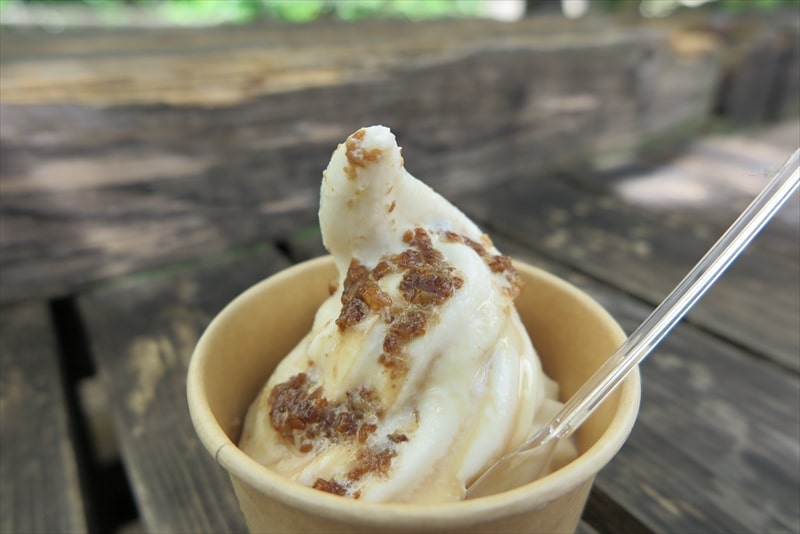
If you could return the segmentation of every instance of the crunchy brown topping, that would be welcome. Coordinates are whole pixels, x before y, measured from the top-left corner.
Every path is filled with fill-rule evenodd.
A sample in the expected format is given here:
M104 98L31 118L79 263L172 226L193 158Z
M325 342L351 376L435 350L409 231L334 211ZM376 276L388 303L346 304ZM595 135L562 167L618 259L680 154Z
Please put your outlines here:
M407 442L408 441L408 437L404 434L397 432L395 432L386 436L391 441L395 443Z
M471 248L481 257L485 257L487 253L486 249L483 244L477 242L465 236L456 233L451 231L445 232L445 236L448 241L464 243Z
M423 228L414 228L404 232L403 241L410 246L402 252L382 260L370 271L354 258L345 277L340 315L335 321L341 332L365 319L370 312L378 313L389 326L383 342L384 354L379 355L379 362L389 369L393 378L401 377L408 371L408 363L402 355L403 348L412 340L425 334L428 325L436 310L463 285L463 280L433 245L429 235ZM403 298L403 303L393 303L391 297L379 288L377 281L396 271L404 273L398 288Z
M344 411L336 415L333 425L333 430L335 434L346 436L351 436L356 434L360 431L359 424L357 417L351 412Z
M318 478L313 485L312 488L329 493L341 496L345 495L347 492L347 488L334 480L327 480L320 478Z
M424 257L420 251L415 249L410 248L392 257L391 262L400 269L405 270L412 269L424 263L425 261Z
M407 372L408 364L402 356L402 350L410 341L425 334L428 325L437 308L453 295L463 284L463 280L438 250L434 249L430 236L423 228L415 228L404 233L403 241L411 247L389 258L390 263L405 272L399 286L400 291L406 306L393 311L392 320L384 340L383 347L385 353L378 359L391 373L393 377L402 376Z
M411 340L425 334L429 317L423 310L415 307L409 307L397 316L390 326L383 343L383 348L385 352L391 355L396 355L400 353L405 345Z
M376 393L369 388L365 387L347 393L343 402L330 402L324 395L323 387L315 385L306 373L299 373L288 380L275 386L271 392L268 400L270 408L269 414L272 427L285 439L292 444L301 452L306 453L312 450L316 441L321 440L338 441L355 439L362 442L378 428L373 421L382 415L383 411Z
M460 242L465 244L474 250L484 261L493 273L502 273L510 285L508 292L512 299L517 297L521 291L524 285L520 278L509 257L504 255L495 255L489 254L483 245L467 237L448 230L445 234L446 239L452 242ZM485 234L481 237L491 246L491 241Z
M409 441L406 435L396 432L388 435L377 444L368 444L369 438L375 434L378 428L377 421L384 415L378 397L374 391L365 387L347 392L343 402L331 402L325 398L322 387L315 384L307 374L301 373L274 387L269 397L271 424L280 435L304 453L312 451L315 443L348 441L358 444L356 456L343 481L319 478L313 484L312 488L342 496L347 495L351 484L372 473L386 475L390 469L392 460L397 454L395 444ZM361 494L357 490L351 496L357 499Z
M485 248L482 244L472 240L466 237L463 237L464 243L474 250L479 256L484 257L487 253Z
M419 268L410 270L404 275L400 285L400 290L407 302L422 307L431 307L440 305L454 294L455 290L463 286L463 279L452 275L452 268L444 270L438 265L427 264Z
M371 274L373 279L377 281L384 277L385 275L390 274L393 270L392 266L386 261L384 260L378 263L373 269Z
M317 478L312 487L314 489L341 496L347 496L350 485L360 480L366 475L376 473L382 475L386 475L391 467L392 459L398 455L394 445L408 440L404 434L395 433L388 436L389 442L380 445L370 446L363 446L358 449L354 463L345 476L347 481L343 483L334 479ZM357 490L350 496L354 499L360 498L362 490Z
M493 257L486 262L492 272L497 273L502 273L514 269L509 256L498 255Z
M335 320L340 332L362 321L370 311L378 312L391 306L392 301L388 294L381 290L368 269L354 258L349 266L344 283L344 290L341 298L342 306L339 317Z
M346 404L349 410L362 420L370 414L374 414L380 417L383 415L383 410L380 404L380 400L375 391L367 387L363 387L354 391L348 391L346 395Z
M433 247L431 239L427 232L423 228L417 227L413 231L409 230L404 233L403 237L403 241L417 248L426 262L443 261L443 257L441 253Z
M355 180L357 172L356 168L364 168L369 163L376 162L380 157L382 153L381 149L377 148L366 150L362 148L361 144L366 133L366 131L362 128L350 136L345 142L348 165L344 167L344 171L349 178Z
M398 454L392 445L379 447L375 446L371 447L363 447L358 450L356 458L356 464L347 474L347 478L352 481L358 481L365 475L369 473L378 473L384 475L388 473L392 459Z
M378 359L379 363L390 371L390 377L394 379L402 377L406 375L409 369L409 364L406 358L401 354L392 354L382 353Z
M370 423L365 423L358 429L357 439L359 443L365 443L370 434L374 433L377 429L377 425Z
M337 291L338 287L338 280L334 279L333 279L329 281L328 286L328 291L331 296Z
M311 449L303 438L303 434L307 428L316 424L322 419L327 406L327 399L321 396L321 390L317 388L311 392L311 385L305 373L299 373L288 380L274 387L269 396L270 414L270 420L273 427L283 438L295 444L302 451L306 452Z

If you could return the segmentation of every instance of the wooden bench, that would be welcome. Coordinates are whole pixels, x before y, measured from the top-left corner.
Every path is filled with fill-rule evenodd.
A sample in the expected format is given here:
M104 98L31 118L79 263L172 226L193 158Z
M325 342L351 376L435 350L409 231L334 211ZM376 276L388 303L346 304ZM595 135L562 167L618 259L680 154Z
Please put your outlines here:
M413 25L419 39L407 40L408 26L374 22L351 34L342 26L150 31L146 40L137 32L0 33L2 164L0 168L0 384L1 436L0 531L242 532L245 527L226 475L203 449L191 427L185 397L186 367L195 343L211 318L242 289L292 264L323 253L316 218L319 177L335 144L361 124L383 121L395 129L411 171L445 193L491 234L501 250L564 277L592 294L629 332L653 309L800 142L800 123L795 116L767 129L695 139L722 67L713 49L675 46L675 33L658 25L609 31L607 21L554 25L534 20L507 26L482 21ZM800 472L797 437L800 432L800 204L796 196L643 368L643 403L638 423L623 450L598 477L578 532L759 532L800 530ZM364 51L367 37L380 44Z
M87 530L86 507L78 473L79 458L75 446L75 429L69 417L68 393L61 377L58 346L48 307L39 302L2 308L0 316L0 452L0 531L12 533L57 532L81 532Z

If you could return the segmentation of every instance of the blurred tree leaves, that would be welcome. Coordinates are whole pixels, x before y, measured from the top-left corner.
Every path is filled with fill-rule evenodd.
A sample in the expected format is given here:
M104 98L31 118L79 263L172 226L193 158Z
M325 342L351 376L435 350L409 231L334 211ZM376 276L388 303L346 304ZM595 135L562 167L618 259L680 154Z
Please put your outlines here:
M342 20L397 17L415 20L454 17L473 17L481 14L485 3L497 0L0 0L0 11L10 6L45 6L52 8L80 5L108 15L108 19L123 17L125 9L141 9L171 24L192 25L227 23L244 23L267 19L298 23L307 22L321 18L334 18ZM588 0L593 9L603 11L636 11L645 15L649 12L654 16L667 16L678 10L693 7L739 13L751 11L762 12L790 8L800 10L800 0ZM560 0L526 0L530 15L540 11L535 7L544 5L559 8Z
M13 3L28 5L45 5L55 8L59 6L82 5L99 10L111 10L122 7L133 7L155 12L177 24L202 24L216 21L241 23L265 19L274 19L290 22L301 23L325 17L353 20L371 18L399 17L413 19L475 16L479 14L483 2L492 0L0 0L0 8Z

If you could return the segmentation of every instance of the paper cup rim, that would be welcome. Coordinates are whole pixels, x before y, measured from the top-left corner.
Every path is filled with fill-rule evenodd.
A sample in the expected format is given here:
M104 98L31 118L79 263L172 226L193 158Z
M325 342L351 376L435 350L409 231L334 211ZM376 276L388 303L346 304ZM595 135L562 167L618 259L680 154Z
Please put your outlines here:
M497 494L453 503L434 504L374 503L342 498L301 485L273 472L244 453L227 435L215 417L207 401L202 363L209 355L206 346L219 328L246 302L273 286L281 284L287 279L318 268L334 260L329 256L322 256L289 267L253 285L230 302L211 322L199 340L190 361L187 378L187 399L193 425L203 445L221 466L232 476L278 502L314 515L366 525L401 527L424 524L430 527L468 525L485 522L530 510L532 501L542 506L590 479L613 458L627 438L637 417L640 399L640 378L638 369L634 370L620 387L619 403L611 423L598 440L576 459L553 473L523 486ZM517 269L544 280L579 300L616 329L620 344L625 338L625 334L608 312L587 294L562 279L534 266L514 260Z

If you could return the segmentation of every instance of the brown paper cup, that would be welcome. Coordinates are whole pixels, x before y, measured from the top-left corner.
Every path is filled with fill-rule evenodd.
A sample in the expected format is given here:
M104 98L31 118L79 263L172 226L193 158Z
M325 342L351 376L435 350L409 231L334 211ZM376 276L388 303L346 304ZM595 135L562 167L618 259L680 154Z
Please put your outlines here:
M279 362L310 328L316 309L328 295L328 284L337 274L330 256L299 264L257 284L235 299L213 320L199 342L191 360L188 377L188 401L193 423L203 444L228 473L251 532L460 532L574 532L596 473L611 460L627 438L638 412L640 388L637 370L574 435L580 456L554 473L519 488L486 497L441 505L379 504L351 500L301 486L278 475L248 457L236 445L247 408ZM560 383L562 398L568 398L625 338L621 328L596 302L569 284L537 268L515 262L527 287L515 302L548 374Z

